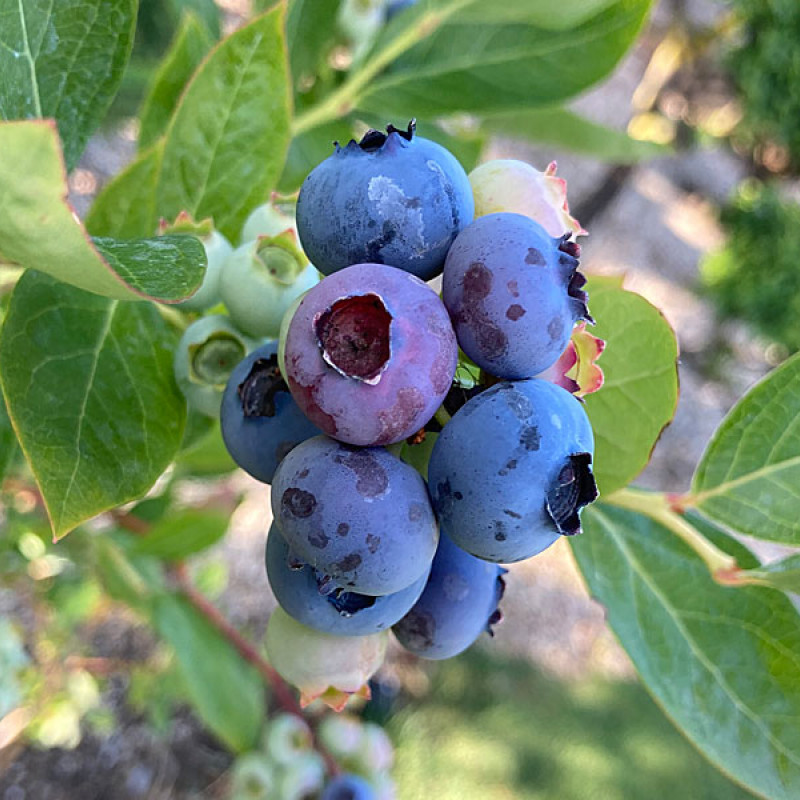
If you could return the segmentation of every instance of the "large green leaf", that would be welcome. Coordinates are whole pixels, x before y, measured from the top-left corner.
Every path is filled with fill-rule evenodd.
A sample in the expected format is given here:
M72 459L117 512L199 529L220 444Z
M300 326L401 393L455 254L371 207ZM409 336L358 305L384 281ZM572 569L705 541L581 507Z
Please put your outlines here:
M102 119L119 86L132 46L138 0L0 0L0 118L8 120L53 117L57 122L68 170L76 164L90 134ZM5 149L1 148L4 161L7 157Z
M184 17L169 50L153 75L139 113L140 123L138 146L142 150L150 146L163 133L167 126L181 94L192 75L210 48L212 42L207 28L195 14L187 13Z
M216 227L230 239L235 240L249 211L268 198L280 175L289 143L290 92L286 49L283 30L285 5L281 4L224 40L211 54L189 84L168 128L158 187L158 213L172 219L183 209L197 218L213 217Z
M167 467L180 446L186 414L185 402L174 383L172 363L177 337L152 304L119 302L81 291L36 272L26 272L15 287L0 339L0 382L19 441L43 495L55 536L60 538L84 520L142 495Z
M175 651L180 673L192 701L201 718L226 745L236 752L243 752L252 748L257 740L265 713L263 684L257 671L243 659L209 622L184 600L167 595L155 598L153 622L160 635L171 644Z
M624 132L612 129L589 120L563 107L527 110L519 107L512 112L485 115L480 127L487 132L554 146L597 158L607 162L622 164L636 163L668 154L669 148L652 143L633 139Z
M189 509L179 512L174 512L155 523L148 534L138 539L131 552L152 555L169 560L181 560L213 545L225 534L229 523L229 515L214 511Z
M606 347L598 362L604 371L605 380L602 389L585 397L585 406L595 433L595 474L602 493L610 493L627 485L646 465L661 432L674 416L678 397L677 344L673 331L660 312L640 295L624 290L610 281L594 279L589 284L589 307L598 324L590 332L606 341Z
M605 606L608 622L632 659L646 687L674 722L707 757L736 780L764 797L789 799L800 796L800 661L800 618L790 601L780 593L760 587L728 588L715 583L701 559L672 533L657 522L633 512L602 505L583 511L584 534L571 541L580 567L595 598ZM742 548L727 537L726 549L736 556Z
M613 3L564 2L557 13L548 17L546 10L529 0L505 0L500 14L496 5L478 0L444 0L414 14L400 15L373 47L373 58L394 49L401 51L390 70L357 87L352 105L365 110L412 108L415 115L430 116L459 112L513 111L521 105L526 108L550 105L574 96L607 75L631 44L649 9L649 0L619 0ZM550 19L559 19L558 30L546 22Z
M86 218L86 227L91 234L97 236L111 236L121 238L135 238L154 234L158 223L155 206L156 185L163 149L163 139L141 154L106 185L94 201Z
M771 373L744 396L724 419L708 445L694 476L690 494L686 496L684 505L696 507L710 518L733 529L760 538L800 545L800 354L797 354Z
M193 237L117 242L108 239L92 241L67 201L66 176L55 129L50 121L0 122L0 186L4 187L0 200L0 252L5 259L21 266L39 270L79 288L115 299L134 300L151 297L166 302L176 302L190 295L202 281L206 259L202 244Z
M310 75L314 75L321 62L326 58L336 37L336 18L341 0L290 0L286 26L286 35L293 81L296 88L298 82Z

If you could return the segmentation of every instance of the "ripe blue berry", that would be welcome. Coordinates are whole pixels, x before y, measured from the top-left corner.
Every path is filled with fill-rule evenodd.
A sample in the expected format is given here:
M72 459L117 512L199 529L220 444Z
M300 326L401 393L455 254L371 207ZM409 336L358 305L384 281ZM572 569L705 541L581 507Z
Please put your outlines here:
M322 273L329 275L352 264L369 262L391 265L428 280L441 272L448 249L456 236L473 219L474 203L467 174L452 154L436 143L416 136L413 122L405 132L388 125L387 134L369 130L358 144L353 140L345 147L336 146L335 152L311 172L301 188L297 205L297 224L301 243L308 256Z
M419 656L429 659L445 659L456 655L469 647L484 630L491 634L491 625L501 620L498 604L504 592L503 568L471 555L456 545L444 533L440 539L428 581L421 597L405 617L392 628L395 636L404 647Z
M431 495L441 527L460 547L481 558L498 562L514 562L534 555L552 544L560 534L570 535L580 533L579 509L596 499L597 491L590 465L593 451L592 429L580 402L567 391L541 379L499 383L468 401L445 426L433 447L428 472Z
M335 777L323 790L320 800L376 800L377 796L372 786L362 777L347 773Z
M329 436L356 445L382 445L398 442L415 433L431 419L450 387L457 363L457 345L447 312L436 293L420 280L400 270L377 264L356 264L327 278L304 295L288 325L284 348L285 377L296 402L308 417Z
M428 571L407 588L395 593L378 597L337 590L322 595L319 588L324 585L324 576L309 566L292 562L290 547L273 523L268 536L266 550L266 564L269 583L278 602L289 615L305 625L330 634L342 636L361 636L387 629L405 615L418 599L425 585Z
M529 378L549 368L565 349L576 321L583 319L591 321L586 304L587 296L582 289L586 279L577 271L579 246L564 237L552 239L536 221L518 214L498 213L478 218L458 236L448 254L443 277L443 300L450 314L460 347L480 367L495 376L510 379Z
M224 391L220 413L221 433L226 446L233 460L253 477L265 483L270 483L279 463L295 445L321 433L297 407L277 366L277 343L271 342L255 350L235 367Z
M355 448L320 435L300 444L285 457L274 476L271 495L273 517L296 558L327 577L323 587L373 595L386 595L406 589L428 570L435 551L438 533L424 481L415 470L383 448Z

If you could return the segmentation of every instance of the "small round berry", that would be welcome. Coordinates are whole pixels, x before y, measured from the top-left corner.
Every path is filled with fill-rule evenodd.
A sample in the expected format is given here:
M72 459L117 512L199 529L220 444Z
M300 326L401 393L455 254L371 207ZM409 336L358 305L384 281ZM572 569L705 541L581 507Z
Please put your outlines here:
M328 275L353 264L370 262L391 265L429 281L441 272L447 252L456 235L472 220L474 211L472 192L466 173L451 153L432 141L416 136L413 122L405 132L389 126L386 134L370 129L358 143L353 140L345 147L336 146L335 152L312 171L301 187L297 205L297 226L303 248L320 271Z

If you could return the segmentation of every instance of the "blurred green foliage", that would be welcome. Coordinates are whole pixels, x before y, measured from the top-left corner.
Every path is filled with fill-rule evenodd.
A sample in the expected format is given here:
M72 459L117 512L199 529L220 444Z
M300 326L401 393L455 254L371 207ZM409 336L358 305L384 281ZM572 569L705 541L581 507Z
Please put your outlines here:
M794 164L800 163L800 49L800 4L795 0L735 0L733 5L741 24L742 41L728 56L727 62L741 98L744 116L739 132L755 142L765 139L778 141L789 149Z
M387 726L396 746L395 776L401 800L507 800L589 800L630 800L634 798L690 798L694 800L744 800L753 796L727 780L700 756L668 721L639 684L593 678L563 682L540 674L527 661L489 655L485 650L474 648L457 658L433 667L431 687L424 701L407 707L391 719Z
M723 318L738 318L748 322L761 333L793 351L800 349L800 326L796 323L800 315L800 205L782 198L773 186L750 180L742 183L732 202L721 211L721 221L728 234L728 241L725 247L706 258L701 265L703 288Z

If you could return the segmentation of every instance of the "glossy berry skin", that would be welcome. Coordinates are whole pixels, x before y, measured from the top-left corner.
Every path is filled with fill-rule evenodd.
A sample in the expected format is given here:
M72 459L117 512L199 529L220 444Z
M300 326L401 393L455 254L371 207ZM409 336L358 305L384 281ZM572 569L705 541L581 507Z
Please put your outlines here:
M459 235L448 254L444 272L442 298L450 314L460 347L482 369L498 377L516 380L534 376L553 365L567 345L575 322L582 319L591 320L586 305L587 295L581 288L586 281L577 270L579 247L563 238L551 238L537 222L520 214L498 213L478 218Z
M277 367L277 342L270 342L253 351L234 368L223 394L220 415L221 434L229 453L238 466L260 481L270 483L281 460L297 444L322 433L300 410L294 401Z
M286 456L274 476L271 495L273 517L295 557L330 578L329 586L368 595L386 595L406 589L428 571L436 547L438 532L424 482L416 471L383 448L354 448L320 435L301 444Z
M523 381L499 383L469 400L446 425L433 447L428 472L430 491L442 532L448 534L456 544L479 558L497 562L515 562L541 552L563 534L580 533L579 509L598 496L590 467L593 444L592 428L580 402L563 388L537 378Z
M504 592L503 568L473 556L457 546L445 535L441 535L429 578L421 597L405 617L392 628L400 644L416 655L427 659L438 660L453 657L467 648L484 632L491 632L490 626L501 619L498 604Z
M430 420L451 386L458 355L456 341L447 312L436 293L422 281L403 271L377 264L357 264L328 277L304 295L287 328L284 349L285 378L298 405L315 424L328 435L345 442L365 446L391 444L411 436Z
M345 773L334 778L325 788L320 796L320 800L376 800L377 796L372 786L363 778L353 774Z
M266 550L266 564L268 580L278 602L284 610L298 621L309 627L328 633L341 636L362 636L388 629L408 612L420 596L427 580L427 571L410 586L398 592L378 597L346 592L332 592L326 595L320 594L320 582L314 569L306 564L295 569L290 566L290 548L273 523L268 536Z
M387 135L371 129L358 144L353 140L343 148L337 144L334 153L311 172L301 187L296 210L298 231L303 249L318 269L327 276L352 264L367 262L386 264L409 272L427 281L441 272L448 249L456 236L473 219L474 203L467 174L452 154L436 143L416 136L411 125L406 133L389 126Z

